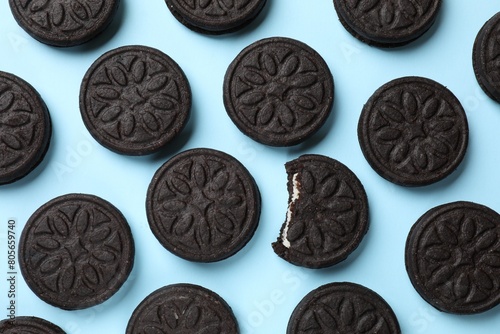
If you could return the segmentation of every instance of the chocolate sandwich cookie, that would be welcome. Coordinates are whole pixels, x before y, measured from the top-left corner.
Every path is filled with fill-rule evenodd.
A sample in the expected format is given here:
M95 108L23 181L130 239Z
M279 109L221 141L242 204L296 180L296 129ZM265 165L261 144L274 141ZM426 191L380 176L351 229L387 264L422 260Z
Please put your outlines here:
M372 95L364 106L358 123L358 138L363 154L373 169L383 177L394 183L405 186L423 186L439 181L453 172L464 158L468 144L468 124L465 112L458 99L446 88L440 84L430 79L418 77L403 77L391 81L381 87Z
M370 45L381 47L398 47L409 43L415 40L425 33L434 23L441 7L441 0L403 0L399 1L387 0L374 1L372 0L358 0L354 1L346 0L332 0L337 13L339 20L348 32L361 41Z
M7 319L0 321L0 333L5 334L36 334L40 333L47 334L66 334L66 332L56 325L50 322L43 319L37 317L23 316L17 316L13 319Z
M402 333L396 316L388 303L378 294L364 286L353 283L344 282L326 284L312 291L301 300L294 310L290 318L286 334L327 333L347 334L358 333L373 333L396 334Z
M203 333L234 334L239 333L238 323L229 305L216 293L201 286L190 284L174 284L166 286L155 291L145 298L134 311L127 325L126 334L147 333Z
M11 183L29 174L43 159L48 149L52 131L50 118L48 110L40 95L32 86L22 79L12 74L0 71L0 185Z
M119 6L120 0L80 0L76 1L54 0L39 0L35 1L17 0L9 0L11 10L15 19L22 28L30 35L37 40L43 43L54 46L63 47L68 47L82 44L92 39L101 33L111 22Z
M190 29L200 33L217 35L237 31L251 23L258 15L264 7L266 0L166 0L166 4L171 12L178 21Z
M495 101L500 102L500 62L498 62L498 57L500 54L500 12L499 12L486 22L477 35L473 48L473 54L472 58L473 62L473 66L476 78L480 86L487 95Z
M181 132L189 119L191 104L191 93L189 84L181 68L169 56L154 48L136 45L117 48L104 54L95 61L84 76L80 91L80 110L84 123L91 134L100 144L117 153L131 155L144 155L159 151Z
M412 228L407 239L405 253L406 270L415 289L427 302L439 310L446 312L460 314L475 314L489 310L500 303L500 214L487 207L479 204L468 202L454 202L432 208L419 218Z
M223 92L224 105L229 116L235 124L244 134L261 143L272 146L291 146L302 142L319 130L330 114L332 107L334 95L334 84L332 75L326 63L318 53L304 43L288 38L275 37L258 41L245 48L233 61L225 74Z
M325 156L317 155L304 155L285 164L288 177L289 204L285 222L282 227L278 239L272 245L276 254L287 261L296 265L312 268L321 268L334 265L346 259L348 255L357 248L368 229L368 200L362 184L352 171L338 161Z
M148 188L146 206L148 221L152 231L161 244L172 253L187 260L202 262L212 262L222 260L236 253L251 239L258 225L260 214L260 194L254 179L243 165L233 157L225 153L211 149L191 149L175 156L165 163L155 174Z
M134 260L134 244L130 228L120 211L110 203L96 196L81 194L68 194L54 199L43 205L30 217L23 230L19 244L19 263L22 274L27 284L38 297L51 305L68 310L82 309L102 303L116 293L126 280L132 268Z

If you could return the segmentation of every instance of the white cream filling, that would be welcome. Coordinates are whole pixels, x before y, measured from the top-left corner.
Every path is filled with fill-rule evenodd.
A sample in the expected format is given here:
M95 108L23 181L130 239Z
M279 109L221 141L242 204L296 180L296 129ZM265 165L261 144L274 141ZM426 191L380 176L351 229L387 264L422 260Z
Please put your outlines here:
M300 193L299 192L299 183L297 179L299 173L295 173L292 178L292 195L288 205L288 208L286 217L285 226L283 230L281 238L282 239L282 243L287 249L291 246L290 242L287 238L288 231L290 222L292 217L292 207L294 204L299 198Z

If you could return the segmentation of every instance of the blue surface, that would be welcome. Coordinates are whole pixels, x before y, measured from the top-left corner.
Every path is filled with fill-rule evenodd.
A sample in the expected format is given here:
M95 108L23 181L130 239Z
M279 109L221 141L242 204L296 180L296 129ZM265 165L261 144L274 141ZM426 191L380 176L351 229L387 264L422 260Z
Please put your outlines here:
M500 147L499 143L500 107L480 90L473 73L471 56L474 39L481 26L500 9L496 0L444 0L437 22L425 36L406 47L390 50L372 48L354 39L339 23L331 0L270 0L256 22L241 32L225 36L211 37L192 32L175 20L162 0L123 0L117 18L105 33L92 42L76 48L60 49L44 45L30 38L13 19L7 1L0 3L0 70L11 72L30 82L40 93L50 109L54 131L49 152L41 166L23 180L0 188L0 311L7 308L7 274L6 226L9 218L16 219L18 236L30 215L42 204L59 195L72 192L92 193L110 201L121 210L130 223L136 244L136 263L129 280L117 294L101 305L81 311L63 311L46 304L34 295L19 275L17 289L18 315L37 315L56 323L69 333L123 333L132 311L144 297L157 288L171 283L190 282L202 285L217 292L232 306L243 333L284 333L292 310L304 295L320 285L334 281L351 281L365 285L382 295L395 311L403 332L436 334L449 333L498 333L500 326L499 308L475 316L461 316L442 313L431 307L414 290L405 271L404 246L410 227L425 211L439 204L459 200L470 200L500 211ZM198 264L182 260L162 248L148 228L144 204L147 187L156 169L174 154L186 149L201 146L222 150L238 158L251 172L259 185L263 201L260 225L251 242L236 255L220 263ZM193 95L192 117L186 130L165 153L143 157L120 156L102 147L91 138L81 120L78 103L80 81L91 63L103 53L117 46L141 44L160 49L177 61L190 81ZM364 158L358 144L356 129L361 107L377 88L391 79L408 75L427 76L448 87L464 105L470 126L470 144L465 160L451 176L437 184L420 188L404 188L388 182L373 171ZM228 65L243 48L256 40L273 36L291 37L307 43L322 55L333 73L336 85L333 113L320 132L303 144L289 148L272 148L256 143L242 134L227 116L222 103L222 80ZM354 171L365 186L370 204L370 229L359 248L342 264L323 270L308 270L293 266L274 255L270 245L277 237L287 209L286 173L282 164L305 153L316 153L330 156L344 163Z

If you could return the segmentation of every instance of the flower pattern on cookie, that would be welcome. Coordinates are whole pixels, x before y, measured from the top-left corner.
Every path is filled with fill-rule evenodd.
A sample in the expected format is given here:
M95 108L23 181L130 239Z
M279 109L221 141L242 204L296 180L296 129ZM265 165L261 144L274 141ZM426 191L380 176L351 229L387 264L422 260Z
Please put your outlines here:
M146 47L127 46L113 50L100 57L89 69L82 84L80 104L82 115L87 126L91 132L103 145L116 150L134 151L144 154L152 150L157 150L178 134L188 120L191 103L191 98L189 85L182 71L172 59L158 50Z
M165 247L180 256L193 260L207 260L214 261L229 256L243 246L252 235L258 221L260 203L258 191L248 171L233 158L219 151L204 149L194 149L180 154L161 167L155 176L148 192L148 219L153 232Z
M407 77L394 80L384 85L375 92L364 107L360 119L358 129L359 140L366 158L377 172L391 181L405 185L422 185L431 183L441 179L453 171L463 159L468 142L468 126L465 113L460 103L452 93L443 86L429 79L414 77Z
M473 203L459 202L441 206L425 218L421 218L418 223L407 246L416 253L407 260L415 281L427 298L436 298L435 306L441 309L460 313L469 310L483 310L500 302L500 294L498 294L500 269L500 216L491 210Z
M77 309L92 306L104 301L117 291L130 272L133 254L133 243L128 225L122 216L110 204L90 195L70 194L55 199L40 208L30 219L23 233L20 255L23 262L23 275L32 289L37 292L49 303L64 309Z
M330 113L333 100L333 80L330 72L320 55L306 45L286 38L272 38L259 41L251 45L242 51L230 66L226 75L224 86L224 101L228 114L239 128L249 136L263 143L277 146L295 144L303 140L319 129Z
M373 33L382 32L392 32L393 34L410 29L414 26L421 25L427 18L438 2L431 0L347 0L345 5L351 16L356 17L362 21L365 27L370 29Z

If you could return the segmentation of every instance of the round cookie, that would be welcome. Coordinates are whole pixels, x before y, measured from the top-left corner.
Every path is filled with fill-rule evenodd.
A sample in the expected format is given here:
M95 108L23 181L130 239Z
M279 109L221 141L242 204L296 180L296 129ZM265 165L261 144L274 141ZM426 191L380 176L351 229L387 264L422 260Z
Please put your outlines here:
M23 316L16 316L15 319L7 319L0 321L0 333L5 334L33 333L54 334L67 334L61 328L50 322L43 319L37 317Z
M452 173L458 166L464 158L468 144L468 124L465 112L458 99L445 87L430 79L418 77L403 77L391 81L381 87L372 95L364 106L358 123L358 138L363 154L373 169L383 177L394 183L405 186L422 186L437 182Z
M83 194L68 194L56 198L43 205L30 217L23 230L19 244L19 263L22 275L30 289L40 298L46 302L61 309L72 310L87 308L102 303L116 293L129 276L134 263L134 244L130 228L120 211L110 203L96 196Z
M43 159L48 149L52 131L51 122L48 110L40 95L32 86L22 79L12 74L0 71L0 185L11 183L22 178L31 172Z
M223 97L226 110L229 116L238 128L249 137L261 143L272 146L289 146L299 144L318 131L330 114L332 107L334 95L334 84L332 75L326 63L318 53L304 43L288 38L276 37L259 40L242 50L229 66L224 78Z
M200 33L216 35L234 32L241 29L251 23L258 15L266 4L266 0L222 0L218 1L214 0L165 0L168 7L171 12L178 21L190 29Z
M441 7L441 0L420 0L410 1L406 0L402 1L384 0L377 1L369 0L354 1L348 0L332 0L339 19L339 20L348 32L356 38L365 43L379 47L396 47L405 45L415 40L425 33L434 23Z
M43 1L9 0L10 7L13 15L20 26L30 35L37 40L43 43L54 46L63 47L68 47L82 44L92 39L98 35L108 27L115 15L121 0L85 0L73 1L59 0Z
M126 334L145 333L149 333L148 329L155 330L159 333L205 333L234 334L239 333L238 324L236 319L230 307L219 295L212 291L200 286L191 284L175 284L166 286L155 291L145 298L137 307L134 311L127 325Z
M181 132L189 119L191 104L191 90L183 71L171 58L159 50L144 46L135 45L120 47L105 53L94 62L83 78L80 91L80 110L84 123L91 134L100 144L117 153L131 155L144 155L159 151Z
M320 155L304 155L284 165L288 175L289 204L286 220L282 227L277 241L272 244L274 251L280 257L293 264L310 268L321 268L331 266L345 260L359 245L368 229L368 200L364 189L361 183L354 173L344 165L336 160Z
M190 149L173 157L157 170L148 188L146 206L148 221L152 231L161 244L172 253L187 260L202 262L212 262L222 260L235 254L251 239L258 225L260 214L260 193L253 178L245 167L233 157L225 153L211 149Z
M291 315L287 328L286 334L327 333L347 334L358 333L373 333L396 334L401 333L398 321L392 309L382 297L373 291L361 285L347 282L326 284L308 293L298 304Z
M489 310L500 303L500 214L487 207L479 204L468 202L454 202L432 208L419 218L412 228L407 239L405 253L406 270L413 285L422 298L439 310L446 312L460 314L475 314Z
M500 64L498 61L498 56L500 53L500 12L499 12L486 22L479 32L475 40L473 48L473 56L472 56L474 72L477 80L480 86L487 95L495 101L500 102Z

